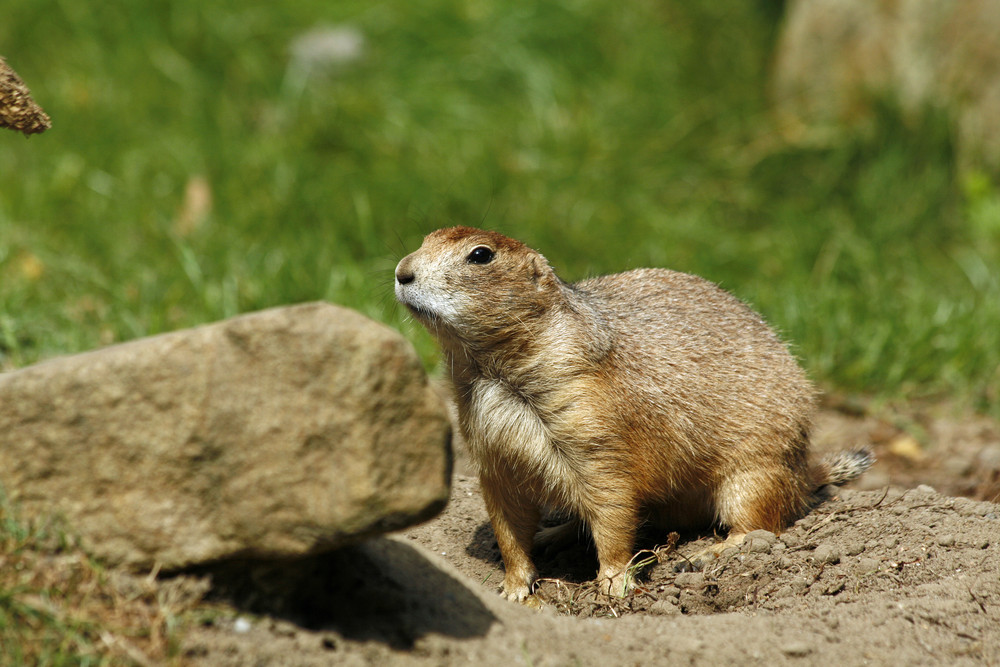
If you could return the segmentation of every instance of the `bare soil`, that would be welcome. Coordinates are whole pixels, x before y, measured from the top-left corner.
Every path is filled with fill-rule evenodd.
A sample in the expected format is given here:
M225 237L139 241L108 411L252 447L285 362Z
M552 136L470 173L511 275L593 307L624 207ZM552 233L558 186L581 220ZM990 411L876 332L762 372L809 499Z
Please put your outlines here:
M781 535L756 534L704 572L679 572L687 558L719 538L710 531L695 535L643 535L641 586L625 600L604 598L587 582L596 574L597 560L586 536L563 552L536 555L543 579L529 607L506 602L496 595L503 569L477 484L459 443L451 503L438 518L396 536L380 538L325 556L286 564L226 566L186 577L191 587L211 585L204 600L185 613L176 655L182 663L201 665L493 665L718 664L722 663L967 665L1000 664L1000 484L1000 424L982 417L957 417L946 412L882 412L879 418L844 402L833 402L819 416L813 444L817 454L859 445L872 445L880 461L854 488L841 490Z

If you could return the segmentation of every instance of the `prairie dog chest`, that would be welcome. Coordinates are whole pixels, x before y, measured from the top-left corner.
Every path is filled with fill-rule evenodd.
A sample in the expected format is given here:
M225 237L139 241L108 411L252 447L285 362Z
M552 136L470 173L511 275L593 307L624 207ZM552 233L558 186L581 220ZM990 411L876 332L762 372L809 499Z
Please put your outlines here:
M478 379L473 381L459 402L463 430L473 456L485 473L498 466L517 469L525 473L534 472L547 479L565 473L549 427L527 401L502 380Z

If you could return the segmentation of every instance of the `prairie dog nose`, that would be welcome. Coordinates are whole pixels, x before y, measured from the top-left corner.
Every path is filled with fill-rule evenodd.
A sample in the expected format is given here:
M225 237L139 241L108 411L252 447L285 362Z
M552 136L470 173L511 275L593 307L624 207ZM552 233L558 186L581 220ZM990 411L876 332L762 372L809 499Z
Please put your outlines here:
M410 267L409 256L400 261L395 270L395 278L397 282L402 285L408 284L414 281L416 275Z

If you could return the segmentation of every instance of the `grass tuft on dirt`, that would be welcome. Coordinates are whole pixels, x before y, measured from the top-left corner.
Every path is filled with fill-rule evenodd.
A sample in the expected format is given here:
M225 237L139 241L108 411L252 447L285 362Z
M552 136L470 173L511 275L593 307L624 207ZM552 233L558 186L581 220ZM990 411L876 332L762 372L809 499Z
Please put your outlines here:
M0 665L139 665L170 664L176 655L173 627L181 613L198 601L197 587L164 585L151 577L137 577L114 571L107 571L92 561L56 524L23 520L7 500L0 499Z
M635 587L622 596L610 595L602 589L602 580L594 580L581 583L553 578L542 578L537 581L534 594L541 605L549 605L561 614L584 617L615 617L646 610L651 602L657 601L657 596L650 590L645 579L652 567L667 561L669 555L675 553L680 536L675 532L670 532L664 544L641 550L634 555L627 571L628 580L636 583Z

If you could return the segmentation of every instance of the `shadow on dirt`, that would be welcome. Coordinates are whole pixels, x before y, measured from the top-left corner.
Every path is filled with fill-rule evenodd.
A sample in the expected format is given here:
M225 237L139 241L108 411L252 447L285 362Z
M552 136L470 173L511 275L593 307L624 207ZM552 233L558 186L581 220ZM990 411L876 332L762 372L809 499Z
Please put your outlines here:
M356 546L346 547L327 554L276 563L253 561L236 561L221 563L189 573L210 577L212 583L207 598L227 603L245 612L282 618L309 630L334 630L350 640L383 642L394 649L411 649L416 640L430 633L461 639L484 636L496 618L465 586L431 563L417 549L397 540L377 538Z
M584 533L578 540L561 548L541 549L535 548L532 553L532 558L541 578L556 578L575 583L580 583L593 579L598 567L595 548L588 532ZM502 578L502 559L490 522L483 522L478 526L465 550L466 554L481 561L501 567L501 574L495 583L499 586Z
M585 528L572 542L545 548L535 546L531 555L541 579L556 579L566 582L580 584L591 581L597 576L599 565L596 548L589 532ZM483 562L502 567L502 558L489 521L479 524L465 550L466 554ZM669 531L650 525L645 525L640 529L635 546L635 552L652 551L669 542ZM699 532L685 532L680 534L679 544L693 543L718 534L709 529ZM559 524L561 517L549 517L541 523L543 527ZM502 578L502 572L496 583L498 587Z

